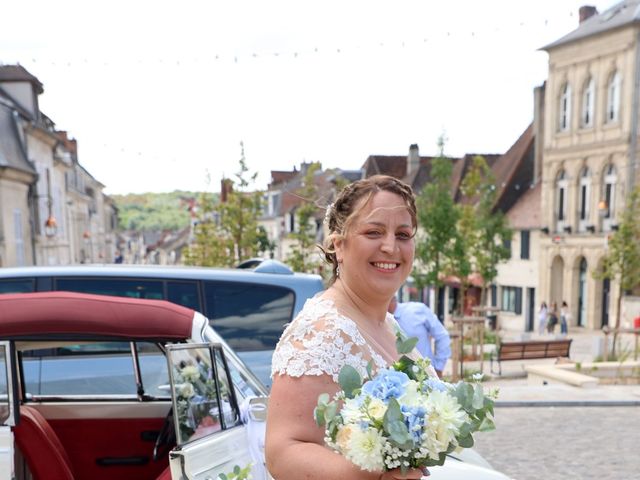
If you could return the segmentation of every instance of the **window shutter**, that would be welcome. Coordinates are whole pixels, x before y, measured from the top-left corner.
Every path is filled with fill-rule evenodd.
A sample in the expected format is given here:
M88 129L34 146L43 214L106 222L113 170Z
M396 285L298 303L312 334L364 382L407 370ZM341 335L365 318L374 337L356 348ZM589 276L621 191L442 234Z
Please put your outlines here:
M522 288L516 286L515 291L515 313L519 316L522 312Z
M491 305L494 307L498 306L497 305L497 286L495 285L491 285Z

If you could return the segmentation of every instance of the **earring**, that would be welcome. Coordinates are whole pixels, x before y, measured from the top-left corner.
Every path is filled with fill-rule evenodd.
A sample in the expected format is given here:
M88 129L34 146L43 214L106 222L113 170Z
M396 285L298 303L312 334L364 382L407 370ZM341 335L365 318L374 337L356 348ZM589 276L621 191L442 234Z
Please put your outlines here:
M339 263L336 267L336 277L339 277L340 275L340 267Z

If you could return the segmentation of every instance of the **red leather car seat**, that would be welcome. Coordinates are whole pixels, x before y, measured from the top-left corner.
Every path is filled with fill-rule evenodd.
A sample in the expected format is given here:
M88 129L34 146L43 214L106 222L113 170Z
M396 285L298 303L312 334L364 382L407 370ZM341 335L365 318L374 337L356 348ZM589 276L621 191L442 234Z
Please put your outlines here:
M156 480L172 480L171 474L170 467L167 467L157 478Z
M34 480L74 480L73 470L68 455L58 437L46 419L33 407L22 405L20 409L20 419L14 430L15 441L26 460Z

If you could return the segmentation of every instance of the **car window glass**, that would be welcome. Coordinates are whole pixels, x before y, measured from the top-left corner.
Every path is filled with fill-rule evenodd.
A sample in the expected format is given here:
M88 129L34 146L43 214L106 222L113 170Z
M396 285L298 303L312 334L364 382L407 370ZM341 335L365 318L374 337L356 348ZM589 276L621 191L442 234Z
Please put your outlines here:
M129 297L134 298L159 299L164 299L162 281L156 280L138 280L82 277L76 278L61 277L56 279L56 289L76 292Z
M207 315L213 327L236 352L249 352L273 350L286 324L291 320L295 300L293 292L285 288L272 286L240 283L235 284L212 282L205 282L205 292L207 311Z
M13 293L29 293L34 291L34 283L32 279L26 280L22 279L20 280L0 280L0 294Z
M6 350L4 345L0 345L0 424L6 424L10 414L8 390L8 373L6 361Z
M145 394L155 397L159 397L170 398L170 393L167 387L169 384L169 376L166 358L159 346L153 343L141 342L137 342L136 345L143 387Z
M61 347L53 348L36 348L22 352L22 365L26 394L34 396L58 396L137 395L137 389L130 343L126 342L68 343ZM143 387L146 394L156 397L168 397L167 386L169 382L166 360L160 348L155 343L139 342L136 345Z
M71 344L58 348L33 349L22 353L22 367L26 394L38 396L110 395L137 395L130 344L126 342L106 342L104 343L85 343Z
M172 281L167 283L167 299L171 302L193 309L197 311L201 311L198 295L197 284L194 282L176 282Z
M207 345L172 349L168 349L168 360L171 366L171 383L174 402L177 444L182 444L218 431L222 429L219 412L220 391L215 381L215 374L210 350Z

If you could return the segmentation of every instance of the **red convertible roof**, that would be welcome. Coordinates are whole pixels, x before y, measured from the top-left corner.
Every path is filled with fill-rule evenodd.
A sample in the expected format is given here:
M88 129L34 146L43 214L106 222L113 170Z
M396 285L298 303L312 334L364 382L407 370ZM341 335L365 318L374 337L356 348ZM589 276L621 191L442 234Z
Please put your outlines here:
M42 292L38 293L12 294L0 295L0 338L31 337L35 338L50 335L62 336L68 335L74 338L111 337L121 337L129 339L186 339L191 337L192 325L194 314L193 310L161 300L147 300L66 292Z

